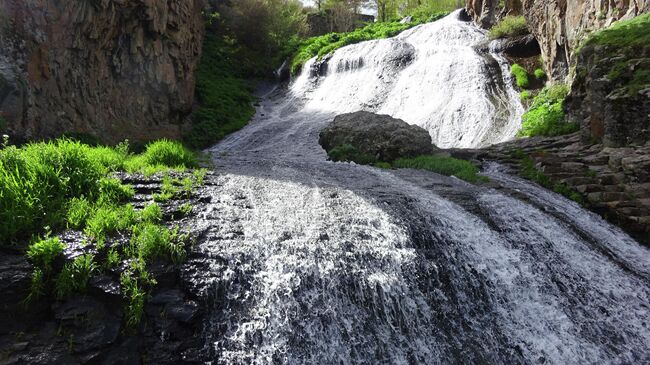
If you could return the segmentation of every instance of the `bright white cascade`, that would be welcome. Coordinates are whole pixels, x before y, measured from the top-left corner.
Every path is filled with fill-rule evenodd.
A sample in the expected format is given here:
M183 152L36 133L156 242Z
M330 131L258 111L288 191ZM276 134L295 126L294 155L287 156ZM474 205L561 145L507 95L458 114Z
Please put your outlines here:
M497 53L480 53L473 47L486 40L485 32L471 23L459 20L459 11L441 20L415 27L393 38L365 42L348 46L337 50L326 63L326 70L318 72L319 63L314 57L303 67L304 71L292 85L291 90L295 97L306 98L306 110L340 113L364 110L390 115L429 130L435 145L443 148L454 147L467 148L484 146L512 139L519 128L523 110L517 92L513 89L507 62Z

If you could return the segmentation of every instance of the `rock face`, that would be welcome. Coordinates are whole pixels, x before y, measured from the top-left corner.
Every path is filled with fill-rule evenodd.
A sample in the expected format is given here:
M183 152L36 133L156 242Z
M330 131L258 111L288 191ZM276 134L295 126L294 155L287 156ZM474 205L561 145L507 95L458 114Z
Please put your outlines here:
M622 19L628 19L650 10L650 0L628 0L624 1L598 0L515 0L502 2L505 6L499 7L500 0L470 0L467 6L468 13L473 17L478 24L486 28L492 26L503 14L524 14L531 32L539 42L544 60L547 74L554 80L565 80L569 75L569 66L575 63L576 49L579 43L588 33L610 25L615 21Z
M584 139L602 141L606 146L615 147L631 145L643 145L650 141L650 77L646 76L650 68L650 45L638 47L623 47L615 45L598 45L586 44L579 53L576 68L576 74L567 103L569 119L580 123Z
M4 132L21 139L57 136L64 132L89 133L111 143L127 138L138 140L179 136L192 106L195 82L193 73L200 57L203 34L202 9L204 0L135 0L131 1L109 0L90 1L54 0L5 0L0 3L0 114L6 122L0 125Z
M429 133L424 129L418 126L410 125L402 120L393 118L387 115L380 115L363 111L338 115L331 124L321 131L319 143L328 152L336 147L348 144L353 146L361 153L372 157L379 161L385 161L390 162L402 157L414 157L419 155L432 153L434 149Z

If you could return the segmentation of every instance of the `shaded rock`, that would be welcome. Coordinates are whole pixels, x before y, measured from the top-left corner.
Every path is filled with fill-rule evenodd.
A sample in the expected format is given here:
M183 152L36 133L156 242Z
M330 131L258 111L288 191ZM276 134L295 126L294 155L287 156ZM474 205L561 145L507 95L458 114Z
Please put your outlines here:
M424 129L418 126L410 125L402 120L393 118L387 115L382 115L361 111L337 116L331 124L321 131L319 142L324 149L329 152L336 147L348 144L351 145L364 155L370 156L379 161L393 161L402 157L414 157L419 155L432 153L434 150L429 133Z
M510 57L521 58L533 57L539 55L541 51L538 41L533 37L535 36L529 34L529 35L520 36L516 37L499 39L492 41L491 45L494 51L501 52Z

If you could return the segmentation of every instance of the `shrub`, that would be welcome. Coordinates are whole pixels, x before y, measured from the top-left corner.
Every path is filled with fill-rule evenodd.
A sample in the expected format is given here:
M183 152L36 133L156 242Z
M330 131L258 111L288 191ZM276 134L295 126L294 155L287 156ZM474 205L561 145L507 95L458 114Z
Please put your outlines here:
M529 32L526 22L525 16L507 16L491 28L488 34L489 38L492 39L519 36L528 34Z
M328 153L329 159L336 162L341 161L351 161L360 164L369 164L377 161L375 158L364 154L359 151L353 146L349 144L344 144L331 149Z
M403 159L398 159L392 165L397 168L409 168L425 170L449 176L453 176L472 183L486 181L486 177L478 175L479 169L470 162L450 157L433 155L423 155L415 158Z
M46 272L51 271L54 260L62 254L65 246L59 239L58 237L54 237L38 241L29 246L26 254L35 266L42 269Z
M94 257L90 253L76 258L70 263L66 263L56 280L55 287L55 294L58 299L62 299L72 293L85 291L91 276L97 268L96 264L94 262Z
M546 74L545 73L541 68L537 68L536 70L535 68L534 74L537 80L542 80L546 78Z
M565 122L564 101L568 92L568 86L559 84L544 88L537 97L535 97L529 110L523 116L523 125L518 135L530 137L535 136L554 136L572 133L578 130L579 126L575 123Z
M524 89L529 87L529 80L528 73L525 68L517 64L513 64L511 67L511 73L515 79L516 81L517 86Z

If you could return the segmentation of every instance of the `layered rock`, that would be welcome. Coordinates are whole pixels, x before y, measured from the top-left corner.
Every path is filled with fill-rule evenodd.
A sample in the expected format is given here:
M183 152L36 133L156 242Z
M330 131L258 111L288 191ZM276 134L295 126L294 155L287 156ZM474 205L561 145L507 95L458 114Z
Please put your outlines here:
M387 115L381 115L363 111L338 115L331 124L321 131L319 143L328 152L337 147L345 145L350 145L360 153L377 161L385 161L390 162L403 157L414 157L420 155L432 153L434 150L429 133L424 129L418 126L410 125L402 120L393 118Z
M127 2L116 0L82 1L28 0L5 0L0 3L0 89L0 113L6 121L3 132L24 139L53 137L65 132L86 133L96 135L107 142L117 142L123 139L142 140L180 136L193 102L194 88L194 71L201 53L203 26L201 14L203 0L136 0Z
M565 80L569 75L569 66L575 63L576 51L580 41L591 32L609 26L615 21L623 19L628 19L650 10L650 1L645 0L516 0L501 2L497 0L470 0L467 6L468 13L482 26L487 28L493 25L504 14L521 14L525 15L530 30L540 44L547 74L554 80ZM505 4L502 8L499 3Z

